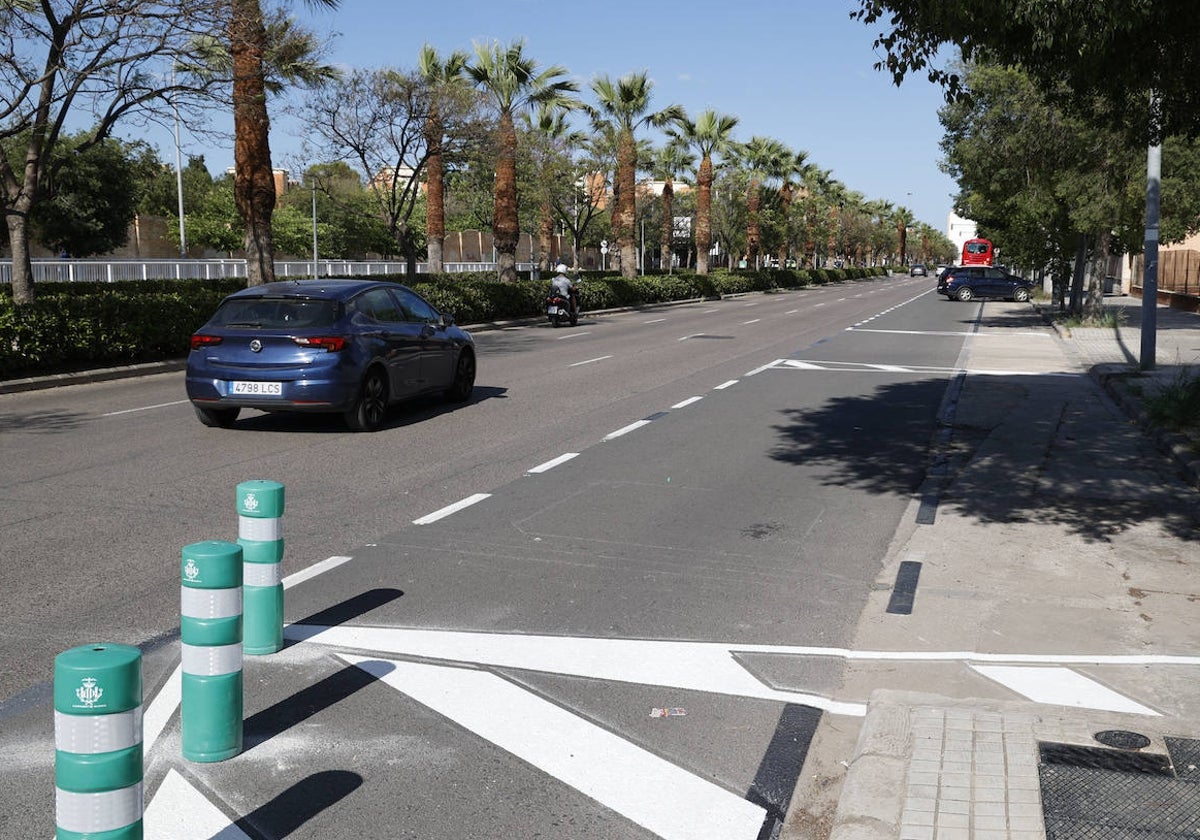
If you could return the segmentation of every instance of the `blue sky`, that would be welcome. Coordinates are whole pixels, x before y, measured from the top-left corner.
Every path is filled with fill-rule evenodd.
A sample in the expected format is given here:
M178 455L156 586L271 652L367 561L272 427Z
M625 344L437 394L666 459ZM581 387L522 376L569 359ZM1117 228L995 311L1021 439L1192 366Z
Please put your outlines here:
M421 45L428 42L444 54L454 49L471 50L472 43L525 38L527 54L543 65L563 64L587 95L593 77L646 70L654 83L652 108L680 103L693 115L709 107L740 117L737 140L760 134L779 139L869 199L881 198L912 209L918 219L944 231L955 183L938 169L942 131L936 112L942 103L941 91L921 76L896 87L888 74L872 69L879 57L871 47L878 30L848 17L859 5L851 0L688 0L609 0L603 4L564 0L443 0L423 3L394 0L342 0L336 12L293 0L291 13L319 33L334 33L330 62L348 66L413 68ZM300 147L299 127L282 116L278 103L273 104L272 152L277 165L283 165ZM210 171L221 172L232 165L232 149L184 134L184 154L204 154ZM172 141L166 136L158 147L165 160L174 160Z

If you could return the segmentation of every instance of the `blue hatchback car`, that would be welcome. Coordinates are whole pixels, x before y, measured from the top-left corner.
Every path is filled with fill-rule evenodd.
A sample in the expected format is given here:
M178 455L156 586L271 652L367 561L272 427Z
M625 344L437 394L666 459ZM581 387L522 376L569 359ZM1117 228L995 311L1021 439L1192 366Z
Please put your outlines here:
M201 424L229 428L244 407L266 411L341 412L348 426L357 431L374 431L383 424L390 404L422 394L439 393L452 402L469 400L477 373L473 338L411 289L396 283L359 279L321 279L272 283L243 289L225 298L207 323L191 337L185 388Z

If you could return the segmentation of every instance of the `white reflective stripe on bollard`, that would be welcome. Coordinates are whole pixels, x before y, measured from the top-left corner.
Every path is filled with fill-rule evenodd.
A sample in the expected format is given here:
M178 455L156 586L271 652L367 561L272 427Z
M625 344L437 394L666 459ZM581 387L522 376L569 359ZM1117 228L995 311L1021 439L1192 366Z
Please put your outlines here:
M242 670L243 658L242 642L234 644L217 646L198 646L181 642L181 663L183 673L198 676L216 676L234 673Z
M281 563L245 563L243 567L243 586L268 587L282 584Z
M142 742L143 707L139 706L127 712L102 715L69 715L55 710L55 748L60 751L78 754L97 754L127 749Z
M230 618L241 614L243 607L242 588L212 589L204 589L188 587L181 587L181 614L186 617L198 619L207 619Z
M63 830L80 834L95 834L117 830L131 825L143 818L143 783L139 783L119 790L95 793L75 793L56 788L56 826Z
M252 541L261 542L276 541L282 539L282 518L253 518L239 515L239 538Z

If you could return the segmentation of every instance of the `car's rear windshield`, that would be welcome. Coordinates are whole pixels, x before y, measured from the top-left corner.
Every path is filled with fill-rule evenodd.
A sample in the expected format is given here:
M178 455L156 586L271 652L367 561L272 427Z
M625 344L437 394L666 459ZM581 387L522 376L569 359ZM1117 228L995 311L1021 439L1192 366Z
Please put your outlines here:
M339 305L336 301L321 299L254 297L227 299L218 309L211 321L213 325L231 328L319 328L330 327L336 319Z

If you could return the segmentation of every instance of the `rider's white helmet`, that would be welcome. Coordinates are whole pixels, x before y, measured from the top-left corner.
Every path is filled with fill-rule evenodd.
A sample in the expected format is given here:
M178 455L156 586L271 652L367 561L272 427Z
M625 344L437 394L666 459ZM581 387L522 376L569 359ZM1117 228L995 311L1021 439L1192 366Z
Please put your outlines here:
M555 270L557 273L564 274L567 272L568 268L564 263L560 262L555 266Z

